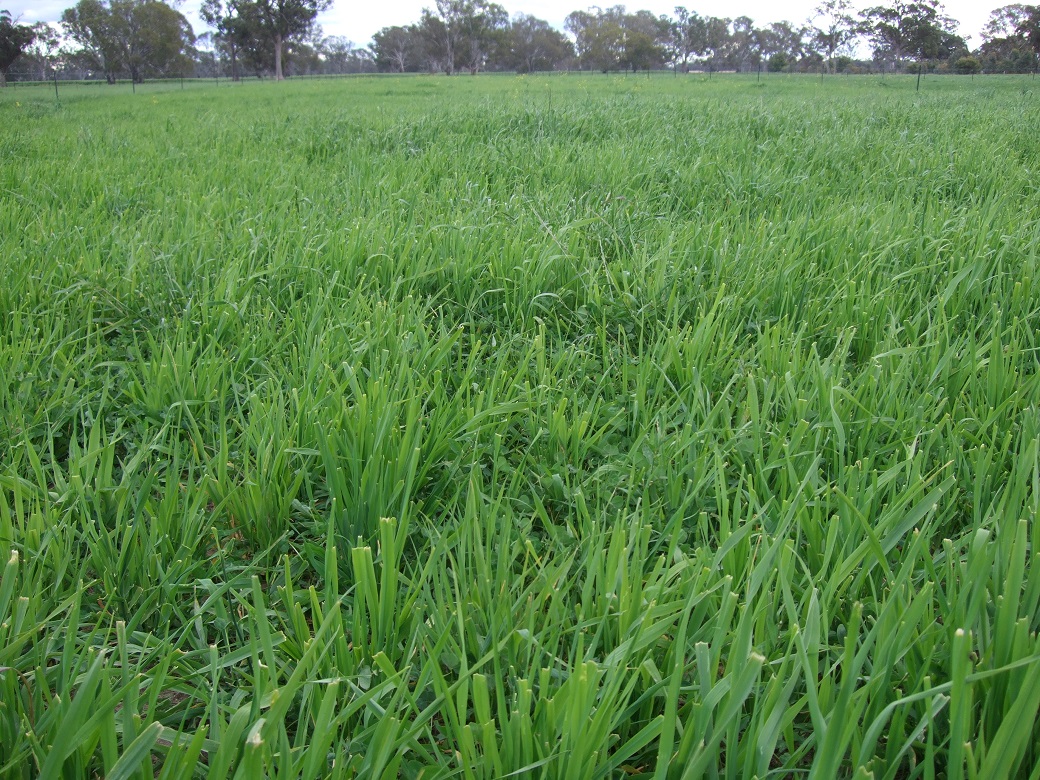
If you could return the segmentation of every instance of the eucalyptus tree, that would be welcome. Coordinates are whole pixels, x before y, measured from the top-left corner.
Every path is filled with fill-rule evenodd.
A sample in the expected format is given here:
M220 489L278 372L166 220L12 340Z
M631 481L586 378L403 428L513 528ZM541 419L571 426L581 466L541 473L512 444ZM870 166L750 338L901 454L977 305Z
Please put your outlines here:
M376 67L381 71L388 71L401 73L418 70L425 64L422 57L423 45L419 28L415 25L393 26L383 28L374 34L372 43L370 47L376 63Z
M780 71L802 56L806 33L804 28L797 28L787 21L773 22L758 32L759 44L762 54L770 71Z
M733 20L731 24L729 57L732 65L738 70L743 70L750 66L757 66L761 61L762 53L759 43L759 36L752 19L747 16L739 16Z
M1028 41L1019 32L1021 23L1027 18L1029 6L1021 4L1011 4L993 10L982 32L983 42L976 53L980 61L981 66L995 71L1014 72L1032 70L1034 66L1034 55Z
M190 72L195 35L186 17L166 3L155 0L145 0L145 2L132 2L124 4L129 11L126 17L128 36L125 57L126 67L134 81L141 82L146 77L184 76Z
M22 53L23 64L27 64L35 80L44 81L47 77L48 72L54 72L60 64L61 39L57 26L44 22L37 22L31 26L35 36L33 41Z
M356 46L353 41L341 36L331 36L322 40L321 50L328 67L330 73L340 73L371 72L374 68L373 59L369 50Z
M623 56L625 31L624 26L625 6L615 6L605 9L593 7L586 11L574 11L566 17L565 29L575 37L575 47L580 64L584 67L605 72L619 68Z
M681 64L684 71L688 69L688 65L691 58L703 55L706 36L706 20L695 11L691 11L683 6L679 6L674 9L674 18L672 24L672 48L674 60L677 68Z
M633 71L650 69L663 65L667 57L671 30L671 20L665 16L655 16L651 11L641 10L631 14L624 14L621 20L622 34L621 63Z
M238 66L241 53L248 45L252 33L246 17L241 13L238 0L204 0L200 10L200 17L215 30L214 40L225 52L229 61L232 81L241 80Z
M574 47L566 37L544 20L524 14L518 14L512 20L508 33L507 51L504 64L522 73L527 73L542 70L554 70L564 65L574 57Z
M674 51L677 35L675 22L666 16L655 16L651 11L642 10L628 14L624 6L618 5L603 9L594 6L586 11L576 11L567 16L565 27L575 38L575 48L579 61L583 67L604 72L624 67L634 70L647 70L665 63L671 49L673 59L678 59Z
M457 20L461 34L461 46L459 51L462 65L474 75L485 68L492 57L500 56L508 47L509 14L502 5L485 0L440 0L440 2L460 6L462 12Z
M729 53L732 43L732 38L730 34L730 19L719 17L706 17L705 22L703 52L709 68L709 78L718 65L719 61L724 59Z
M1027 69L1035 71L1040 54L1040 5L1013 4L994 9L983 31L984 42L978 53L988 62L1000 70L1022 71Z
M1026 6L1026 13L1020 21L1017 30L1017 32L1028 40L1035 54L1040 58L1040 6Z
M0 87L6 87L7 74L10 67L14 62L28 47L36 37L36 32L31 26L15 24L9 11L0 9Z
M484 0L436 0L435 9L424 8L417 29L422 45L424 58L431 70L441 70L450 75L466 69L475 74L486 67L488 60L505 47L509 23L508 14L502 5Z
M815 50L826 59L828 72L835 73L835 56L849 50L856 40L858 33L858 26L853 16L853 10L849 0L824 0L815 9L812 17L809 21L810 39Z
M286 46L304 40L312 33L318 15L331 7L333 0L242 0L236 7L248 37L264 44L273 55L274 79L284 80L283 62Z
M67 36L80 47L80 52L98 70L102 71L108 83L114 83L119 73L126 72L135 83L150 75L157 76L179 73L183 75L190 66L189 54L195 39L191 26L182 14L160 0L80 0L77 5L64 11L61 20Z
M456 56L460 43L459 35L447 25L441 17L428 8L424 8L419 21L414 27L415 35L415 53L420 63L420 67L432 73L441 72L451 75L456 72Z
M61 18L61 22L67 37L79 47L78 53L85 58L90 65L103 73L108 84L114 84L122 66L122 47L112 18L113 10L101 0L80 0L77 5L64 11Z
M895 0L891 5L868 8L862 12L864 23L863 28L873 44L876 58L890 58L897 62L905 58L913 58L917 64L917 89L919 90L922 71L926 60L937 57L944 49L949 49L955 37L957 23L945 13L945 9L938 0L917 0L910 2Z

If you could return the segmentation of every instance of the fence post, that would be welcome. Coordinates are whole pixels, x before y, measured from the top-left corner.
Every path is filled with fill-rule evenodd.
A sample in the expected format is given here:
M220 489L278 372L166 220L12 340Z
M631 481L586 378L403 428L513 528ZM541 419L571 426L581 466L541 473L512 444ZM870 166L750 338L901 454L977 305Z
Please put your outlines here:
M56 102L61 102L58 94L58 90L57 73L55 69L53 73L55 92L56 98Z

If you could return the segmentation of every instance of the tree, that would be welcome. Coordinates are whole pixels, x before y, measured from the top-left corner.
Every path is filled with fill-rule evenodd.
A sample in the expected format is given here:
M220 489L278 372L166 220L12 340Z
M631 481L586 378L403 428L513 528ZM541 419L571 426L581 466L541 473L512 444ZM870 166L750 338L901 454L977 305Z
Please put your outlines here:
M965 56L956 60L953 65L954 72L961 75L972 75L981 71L982 66L980 61L976 58L971 56Z
M731 39L729 31L730 19L717 17L707 17L705 21L704 39L702 52L706 59L709 69L709 77L717 65L719 59L726 56L731 43Z
M75 7L67 9L63 12L61 21L66 33L80 48L80 52L94 67L103 73L108 83L114 84L122 65L122 46L112 10L101 0L81 0Z
M1035 70L1036 57L1028 45L1014 37L1003 37L985 41L974 54L981 61L983 70L990 72L1019 73L1027 73Z
M815 9L813 17L809 20L811 40L815 49L826 58L829 72L834 73L834 61L837 54L847 51L857 37L857 26L851 14L851 6L848 0L825 0Z
M498 50L505 49L510 17L504 7L498 4L484 0L466 0L460 3L459 0L450 0L453 4L462 4L465 12L460 21L462 47L460 51L463 65L474 75L485 68L490 57Z
M732 21L731 26L729 54L732 63L736 69L743 70L749 65L757 66L761 59L761 52L758 45L758 39L753 20L746 16L740 16Z
M620 67L624 46L624 24L625 6L615 6L604 10L594 6L587 11L575 11L568 15L565 22L565 29L574 35L576 52L582 66L601 71L605 73Z
M528 73L541 70L554 70L570 60L574 55L574 48L566 37L544 20L524 14L519 14L513 19L508 32L508 52L506 64L520 73Z
M897 0L890 6L870 8L862 12L865 30L873 43L876 58L890 57L897 62L907 56L917 61L917 87L918 91L925 61L936 57L955 40L956 21L945 15L943 7L937 0L917 0L913 2Z
M771 24L763 30L758 31L759 46L762 57L766 60L769 71L774 72L781 71L802 56L804 31L793 27L789 22L783 21Z
M684 72L688 70L688 63L692 56L699 56L703 54L706 27L704 18L682 6L677 6L675 10L675 19L672 25L672 35L671 44L675 63L682 66Z
M221 73L221 60L217 50L223 45L217 39L213 32L209 31L200 34L196 37L193 70L196 77L205 78L217 78Z
M1017 34L1017 29L1028 13L1029 6L1022 4L1011 4L993 10L982 32L983 39L989 39L1003 37Z
M418 28L427 60L433 69L441 69L451 75L464 68L475 74L484 68L494 52L505 47L509 22L507 13L502 6L487 0L436 0L436 11L425 8Z
M459 45L459 38L456 31L452 30L442 19L428 8L424 8L419 23L416 27L419 57L425 68L431 73L442 71L450 76L456 72L456 55Z
M250 31L245 19L240 13L236 0L204 0L200 10L200 16L206 24L215 29L216 33L214 39L227 56L230 63L232 81L239 81L238 61L241 52L248 44Z
M330 36L321 39L316 48L320 60L322 64L322 72L329 74L341 74L371 72L374 68L373 58L369 51L355 46L351 40L341 36Z
M650 11L639 11L633 14L626 13L625 7L620 5L604 9L594 6L585 11L575 11L566 18L565 27L575 38L575 49L582 66L606 72L623 67L635 70L652 68L663 64L669 55L669 49L674 40L674 23L666 16L654 16Z
M389 71L401 73L418 69L421 65L422 42L419 31L415 26L394 26L384 28L374 34L371 49L379 71Z
M635 71L640 70L649 70L664 63L666 57L671 28L671 22L666 16L656 17L649 11L639 11L634 14L624 14L621 20L622 34L621 63Z
M983 33L984 42L978 52L991 69L1016 72L1035 70L1040 51L1040 6L1013 4L993 10Z
M36 33L32 27L15 24L10 13L3 9L0 13L0 88L6 87L7 75L9 68L22 53L35 39Z
M1040 59L1040 6L1024 6L1024 12L1018 21L1016 28L1016 33L1028 42L1033 52L1035 58Z
M284 80L283 63L286 46L292 43L299 43L311 33L318 15L331 7L333 0L240 0L237 6L237 12L250 38L266 46L273 54L274 79Z
M54 27L45 22L38 22L32 26L35 37L33 41L23 52L23 58L28 60L33 70L35 79L41 81L45 80L49 71L56 68L59 62L59 56L61 41Z
M194 34L186 18L161 0L81 0L77 5L62 12L62 23L68 36L81 47L83 53L97 69L101 70L110 84L121 71L127 72L135 82L141 82L146 75L166 75L170 73L183 73L190 65L189 53L194 41Z
M185 75L190 71L191 63L190 55L195 39L191 26L185 17L165 3L157 0L148 0L140 3L126 2L127 45L125 52L125 65L133 80L139 83L147 76Z

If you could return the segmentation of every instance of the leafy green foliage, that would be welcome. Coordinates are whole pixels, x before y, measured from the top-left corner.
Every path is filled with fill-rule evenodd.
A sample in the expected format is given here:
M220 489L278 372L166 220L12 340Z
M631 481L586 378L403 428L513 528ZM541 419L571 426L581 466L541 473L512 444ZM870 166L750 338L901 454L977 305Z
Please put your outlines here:
M228 4L229 17L223 20L233 31L232 35L239 34L244 28L247 41L255 46L267 46L273 55L274 79L283 80L283 48L286 43L303 37L312 31L318 15L332 6L332 0L238 0Z
M858 29L852 14L852 7L849 0L823 0L814 11L811 32L811 43L827 61L829 69L833 74L836 54L846 51L853 45L858 34Z
M160 0L80 0L77 4L62 13L62 24L66 32L96 68L103 72L111 84L119 72L127 71L134 82L141 82L147 76L183 75L190 70L191 62L187 55L194 42L194 34L186 18L173 8Z
M6 75L11 65L36 38L36 33L33 27L15 24L11 15L6 9L0 12L0 87L6 86Z
M911 80L565 78L408 78L207 88L86 89L55 104L43 89L2 96L2 111L34 118L0 125L0 144L15 162L0 169L0 582L0 777L499 777L1027 777L1036 774L1040 696L1040 377L1036 104L1027 79L945 80L918 96Z
M917 0L910 2L895 0L891 4L869 8L862 12L864 31L872 43L875 58L899 60L906 56L917 60L919 67L924 60L942 57L947 59L958 50L966 50L963 40L955 36L957 22L946 15L942 3L937 0Z

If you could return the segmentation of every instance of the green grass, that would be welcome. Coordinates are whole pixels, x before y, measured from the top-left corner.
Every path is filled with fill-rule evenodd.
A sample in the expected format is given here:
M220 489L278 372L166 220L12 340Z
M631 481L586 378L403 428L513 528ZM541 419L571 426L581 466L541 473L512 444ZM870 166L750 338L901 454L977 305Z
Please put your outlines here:
M276 84L111 87L8 89L0 97L0 580L0 778L38 777L697 778L1040 778L1040 525L1040 199L1037 89L1029 78L927 79L918 95L910 78L568 77L384 78Z

